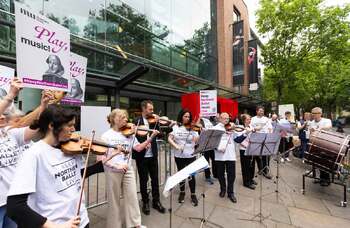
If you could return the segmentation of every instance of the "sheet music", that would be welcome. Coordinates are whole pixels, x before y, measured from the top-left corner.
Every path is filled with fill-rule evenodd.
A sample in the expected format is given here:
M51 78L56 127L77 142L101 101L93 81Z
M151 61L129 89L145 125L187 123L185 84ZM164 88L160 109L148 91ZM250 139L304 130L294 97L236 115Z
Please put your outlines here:
M200 153L206 151L213 150L217 148L221 140L222 134L223 136L224 131L209 129L211 130L206 130L201 133L197 145L198 143L198 146L195 151L194 154Z
M209 167L209 165L207 161L204 156L201 156L201 157L190 164L184 168L167 179L164 189L163 194L166 198L169 194L169 191L182 181L186 179L191 175L202 169L205 169Z

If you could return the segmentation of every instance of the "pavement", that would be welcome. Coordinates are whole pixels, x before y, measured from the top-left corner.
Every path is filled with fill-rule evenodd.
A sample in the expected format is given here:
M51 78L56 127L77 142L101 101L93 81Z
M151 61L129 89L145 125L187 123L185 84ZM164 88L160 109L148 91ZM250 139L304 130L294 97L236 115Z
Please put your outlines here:
M185 203L179 204L177 201L179 191L178 188L174 189L172 211L172 224L170 227L170 213L161 214L151 208L151 213L148 217L142 214L142 224L149 228L158 227L191 228L200 227L200 222L195 220L191 220L190 217L202 217L203 211L203 199L200 193L205 192L204 213L207 220L218 224L226 228L236 227L249 228L267 227L280 228L302 227L307 228L350 228L350 206L346 207L340 207L340 203L343 199L343 187L333 184L328 187L322 187L318 184L314 184L312 179L306 179L306 192L302 195L302 174L311 167L301 162L291 154L292 161L280 164L279 168L280 176L278 179L278 193L276 193L277 183L276 175L277 167L277 162L271 160L271 171L274 176L271 180L259 176L254 179L258 182L257 188L253 190L243 187L242 180L240 162L237 160L236 171L235 192L238 202L234 204L226 198L219 198L219 182L216 180L213 185L208 185L204 180L204 174L201 173L196 176L197 186L197 196L199 200L199 206L193 207L190 202L190 195L188 185L186 187L186 194ZM88 205L102 204L89 209L90 227L95 228L100 228L105 227L106 219L107 204L102 203L105 199L104 184L104 174L99 174L99 181L95 175L90 181ZM161 201L166 208L170 208L170 198L166 198L162 197ZM165 171L160 169L161 177L160 183L164 184ZM259 199L260 193L260 186L263 195L261 203ZM261 221L258 215L260 211L260 205L262 214ZM162 168L164 166L163 158L160 158ZM350 185L349 180L347 180L349 187Z

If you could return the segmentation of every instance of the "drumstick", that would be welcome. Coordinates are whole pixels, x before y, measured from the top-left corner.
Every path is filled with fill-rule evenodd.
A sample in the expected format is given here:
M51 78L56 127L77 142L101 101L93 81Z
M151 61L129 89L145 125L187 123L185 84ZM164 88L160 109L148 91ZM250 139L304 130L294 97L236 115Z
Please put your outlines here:
M79 216L81 205L83 193L85 181L85 179L87 171L88 162L91 149L93 140L94 140L95 134L95 130L93 130L92 133L91 141L90 142L87 153L87 157L85 162L85 166L82 179L80 192L80 196L79 201L77 207L76 216Z

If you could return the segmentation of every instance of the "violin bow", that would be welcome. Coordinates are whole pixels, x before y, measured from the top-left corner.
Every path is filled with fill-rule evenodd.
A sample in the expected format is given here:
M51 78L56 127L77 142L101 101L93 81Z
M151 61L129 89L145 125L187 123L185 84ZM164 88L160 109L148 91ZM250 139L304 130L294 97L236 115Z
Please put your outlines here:
M85 163L85 166L82 179L80 192L80 196L79 201L77 207L76 216L79 216L81 205L83 194L84 187L88 164L90 152L91 152L92 143L94 139L95 135L95 130L93 130L92 133L91 140L88 148L87 155Z

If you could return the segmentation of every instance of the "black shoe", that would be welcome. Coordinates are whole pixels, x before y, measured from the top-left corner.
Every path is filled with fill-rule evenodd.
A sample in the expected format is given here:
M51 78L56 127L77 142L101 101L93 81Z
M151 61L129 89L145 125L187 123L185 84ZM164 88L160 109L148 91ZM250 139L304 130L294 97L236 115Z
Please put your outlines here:
M157 201L152 203L154 204L152 205L154 209L155 209L159 212L163 214L164 214L166 210L162 205L160 202L161 201Z
M180 192L178 199L178 203L184 203L185 196L185 192Z
M263 173L263 176L268 179L272 179L272 176L268 173Z
M231 202L236 203L237 203L237 201L236 197L232 194L233 195L229 195L228 198L229 198Z
M150 213L150 206L148 202L146 203L144 202L142 207L142 211L145 215L149 215Z
M195 194L191 194L191 202L194 207L198 206L198 200Z
M225 197L225 191L221 191L219 194L219 195L221 198Z
M254 184L250 184L248 185L244 185L244 187L254 190L255 190L256 186Z
M258 185L258 183L254 180L250 181L253 183L251 184Z

